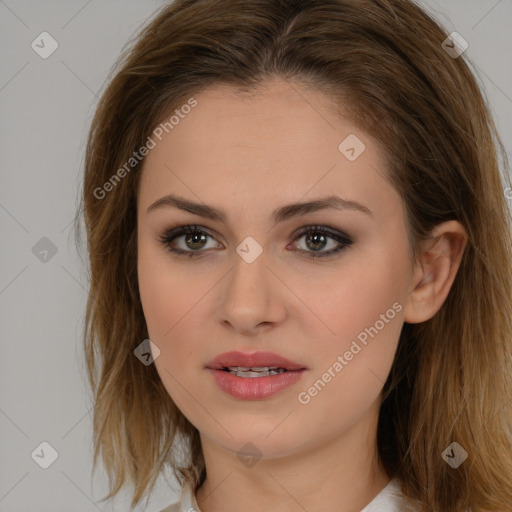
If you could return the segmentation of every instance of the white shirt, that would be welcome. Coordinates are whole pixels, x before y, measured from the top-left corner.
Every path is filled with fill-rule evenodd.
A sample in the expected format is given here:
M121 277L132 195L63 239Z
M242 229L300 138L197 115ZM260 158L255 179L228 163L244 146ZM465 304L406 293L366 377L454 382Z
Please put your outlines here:
M398 478L393 478L388 484L361 512L400 512L399 501L401 492ZM182 488L181 493L180 500L177 502L160 511L161 512L201 512L199 508L194 494L189 483L187 481Z

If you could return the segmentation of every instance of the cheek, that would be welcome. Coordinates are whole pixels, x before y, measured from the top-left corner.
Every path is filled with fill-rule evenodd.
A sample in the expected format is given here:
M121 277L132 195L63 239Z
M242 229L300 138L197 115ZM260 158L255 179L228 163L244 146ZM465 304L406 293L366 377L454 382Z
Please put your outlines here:
M138 264L138 273L140 297L150 340L160 348L160 355L154 362L166 388L177 404L187 400L187 395L181 398L182 388L179 383L192 382L196 379L198 370L202 370L203 361L197 356L205 342L204 318L209 314L205 311L207 301L203 300L214 285L213 278L190 270L185 264L178 263L167 251L142 238L139 243Z
M141 302L150 340L158 346L160 353L154 363L161 380L169 395L179 409L187 411L189 407L190 397L186 390L197 374L197 369L192 363L198 359L194 355L194 336L187 335L191 328L191 324L198 315L193 306L197 303L199 290L194 289L193 283L187 283L183 273L171 271L170 256L148 244L140 242L138 260L138 274ZM187 340L185 343L178 340Z
M138 276L140 296L143 310L150 336L160 339L170 327L173 319L172 317L175 310L175 295L169 292L169 282L170 276L164 269L158 258L155 258L150 248L143 244L139 244L138 261Z
M340 411L363 411L378 395L389 373L395 354L403 322L404 292L407 276L407 260L388 248L370 251L368 255L355 258L348 263L331 279L325 279L324 286L318 286L315 292L308 295L308 303L328 328L321 329L324 335L314 334L314 342L307 348L314 356L314 370L302 390L307 391L309 386L314 386L313 395L318 389L323 397L312 401L320 412L322 404L337 403Z
M334 433L341 429L349 428L363 416L378 397L389 374L394 358L402 325L403 308L388 282L374 282L372 286L358 285L356 280L352 281L347 280L337 295L328 306L331 310L330 327L336 333L317 338L315 343L309 348L314 360L311 374L298 391L303 393L298 399L304 412L311 420L310 429L330 430Z
M360 258L342 268L336 273L316 281L317 287L311 287L311 283L307 280L303 282L303 296L307 297L308 306L323 322L327 340L332 338L334 344L343 344L344 340L349 342L365 329L369 328L379 321L382 315L386 316L385 320L391 318L391 322L385 322L385 330L392 324L398 323L396 317L403 299L405 276L397 262L386 258L382 255L380 260ZM394 303L398 304L393 308Z
M187 278L187 272L180 272L176 270L176 264L171 263L173 256L166 252L165 248L158 247L154 241L149 240L142 234L139 241L137 269L141 302L149 333L165 345L172 337L175 331L182 322L186 323L188 319L187 314L198 301L198 296L205 291L201 281Z

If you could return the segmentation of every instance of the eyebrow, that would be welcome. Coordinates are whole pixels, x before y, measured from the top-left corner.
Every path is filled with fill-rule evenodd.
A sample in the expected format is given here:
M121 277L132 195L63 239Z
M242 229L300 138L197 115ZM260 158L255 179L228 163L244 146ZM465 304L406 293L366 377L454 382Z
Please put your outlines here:
M289 204L278 208L272 213L272 218L276 224L287 220L291 218L326 209L351 210L361 212L370 216L373 216L372 212L365 206L355 201L347 200L335 195L325 197L306 202ZM196 203L176 195L170 194L159 199L149 206L146 213L147 214L161 207L174 207L202 217L221 222L227 224L227 214L222 210L203 203Z

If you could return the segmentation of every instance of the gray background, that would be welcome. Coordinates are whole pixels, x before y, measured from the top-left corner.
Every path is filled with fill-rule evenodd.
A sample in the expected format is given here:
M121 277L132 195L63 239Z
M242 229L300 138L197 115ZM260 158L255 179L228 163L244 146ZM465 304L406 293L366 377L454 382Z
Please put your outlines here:
M91 403L86 382L81 339L87 284L85 269L75 250L72 229L82 174L85 139L98 97L111 66L130 37L163 2L159 0L86 0L58 1L0 0L0 35L2 63L0 77L0 222L2 243L0 281L0 318L2 333L0 408L0 512L107 511L129 510L129 494L125 493L107 503L96 503L107 491L106 476L102 467L92 476ZM469 43L467 54L475 64L510 158L512 149L512 1L456 0L440 2L430 0L421 4L436 15L449 31L458 31ZM178 487L169 473L166 479L162 478L146 506L142 505L136 510L157 511L178 498ZM42 59L30 46L42 31L48 31L58 42L58 48L48 59ZM59 456L48 469L42 469L30 455L44 441L51 443ZM37 247L54 246L55 254L37 257Z

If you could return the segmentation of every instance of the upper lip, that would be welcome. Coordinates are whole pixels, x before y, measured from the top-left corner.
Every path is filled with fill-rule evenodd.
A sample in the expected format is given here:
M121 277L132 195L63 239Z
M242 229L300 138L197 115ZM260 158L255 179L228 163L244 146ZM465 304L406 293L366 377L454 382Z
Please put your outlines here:
M283 368L287 370L294 370L305 369L305 366L290 360L277 354L270 352L255 352L251 353L235 351L231 351L220 354L206 364L207 368L219 370L228 367L244 367L248 368L261 367L274 367Z

